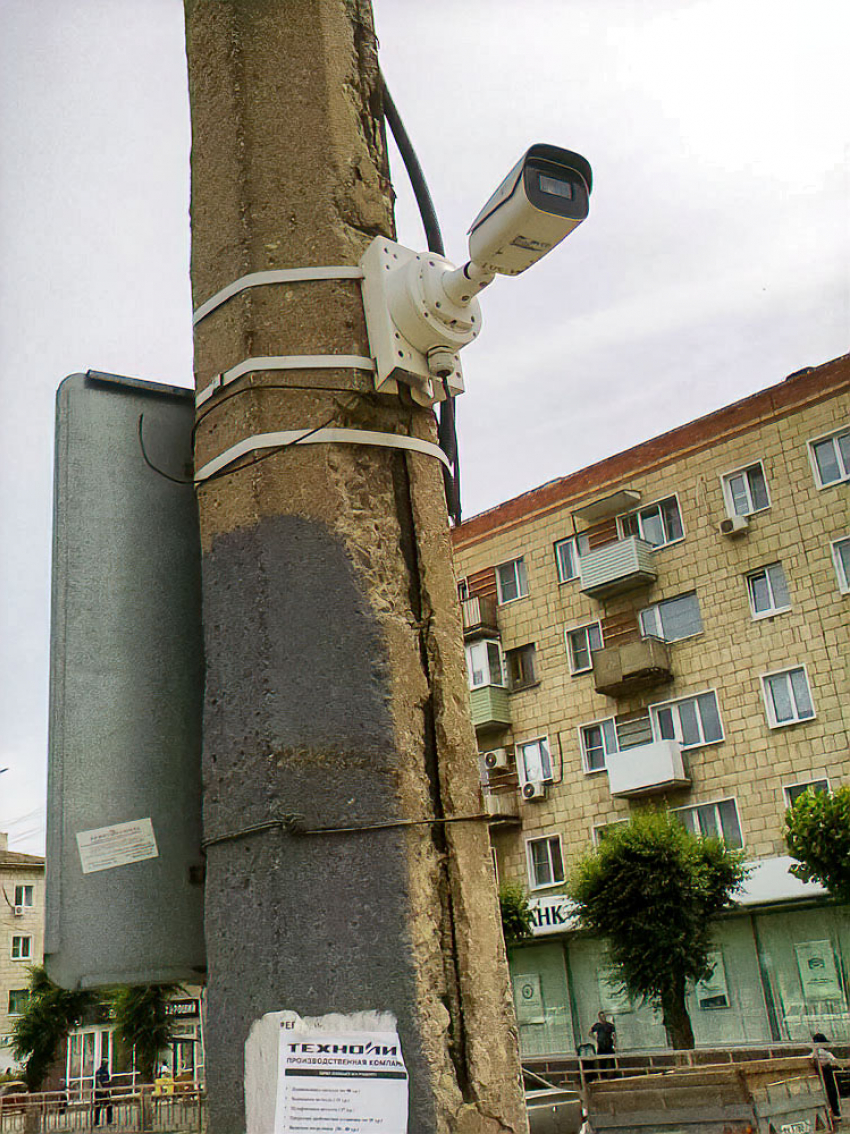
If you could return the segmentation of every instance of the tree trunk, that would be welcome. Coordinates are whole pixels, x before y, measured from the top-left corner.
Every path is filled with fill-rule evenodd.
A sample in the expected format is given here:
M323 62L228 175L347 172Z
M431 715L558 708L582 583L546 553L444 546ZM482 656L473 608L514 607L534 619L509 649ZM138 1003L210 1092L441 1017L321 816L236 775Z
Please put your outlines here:
M670 1046L675 1050L692 1050L695 1046L695 1040L690 1018L686 1006L686 987L684 978L676 978L662 995L662 1005L663 1021Z

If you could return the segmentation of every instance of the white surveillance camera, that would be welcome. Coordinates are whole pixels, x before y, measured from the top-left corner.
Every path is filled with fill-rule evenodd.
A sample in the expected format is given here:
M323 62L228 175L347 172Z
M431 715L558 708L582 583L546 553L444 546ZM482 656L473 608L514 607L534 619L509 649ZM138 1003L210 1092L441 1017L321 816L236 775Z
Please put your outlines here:
M470 260L487 272L515 276L534 264L574 230L588 215L592 176L590 164L581 155L548 144L537 144L530 147L490 198L473 222L469 231Z

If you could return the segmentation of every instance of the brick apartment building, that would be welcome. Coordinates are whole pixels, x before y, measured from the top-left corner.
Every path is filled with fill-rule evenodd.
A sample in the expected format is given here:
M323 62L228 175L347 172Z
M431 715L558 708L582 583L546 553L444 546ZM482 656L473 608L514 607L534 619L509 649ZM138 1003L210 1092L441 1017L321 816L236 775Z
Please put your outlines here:
M603 947L574 926L564 894L565 877L588 844L647 800L669 807L691 831L721 835L756 863L737 910L718 921L714 976L689 995L698 1044L807 1040L819 1028L835 1041L850 1041L850 912L788 874L782 830L786 805L807 786L826 791L847 780L850 757L850 355L804 372L723 409L471 518L455 532L473 713L498 878L522 881L530 891L536 922L533 942L511 950L510 960L523 1054L575 1053L601 1008L613 1013L621 1050L665 1047L665 1030L651 1009L629 1004L608 981Z
M19 1014L27 998L30 966L41 963L43 958L44 898L45 865L42 857L8 851L8 835L0 832L0 1072L17 1065L7 1044L16 1018Z

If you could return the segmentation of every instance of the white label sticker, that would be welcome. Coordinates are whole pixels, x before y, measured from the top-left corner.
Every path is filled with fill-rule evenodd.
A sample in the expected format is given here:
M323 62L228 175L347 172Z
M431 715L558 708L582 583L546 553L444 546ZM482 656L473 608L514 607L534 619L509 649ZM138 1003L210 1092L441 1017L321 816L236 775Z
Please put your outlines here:
M280 1021L279 1066L275 1134L317 1134L324 1131L342 1134L406 1134L408 1110L408 1075L403 1059L399 1038L396 1030L363 1030L363 1013L356 1017L337 1015L303 1019L293 1012L283 1012ZM395 1019L384 1015L381 1026L395 1028Z
M158 850L150 817L107 827L78 833L76 837L81 861L83 874L109 869L158 856Z

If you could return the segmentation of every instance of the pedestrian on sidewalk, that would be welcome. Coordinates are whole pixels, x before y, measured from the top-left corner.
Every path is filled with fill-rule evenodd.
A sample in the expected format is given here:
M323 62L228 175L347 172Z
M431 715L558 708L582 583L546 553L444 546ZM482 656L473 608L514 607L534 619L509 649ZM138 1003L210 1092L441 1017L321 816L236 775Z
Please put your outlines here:
M838 1090L835 1075L835 1070L841 1067L836 1057L826 1046L828 1042L827 1038L823 1033L819 1032L813 1035L813 1057L819 1068L832 1113L835 1118L841 1118Z

